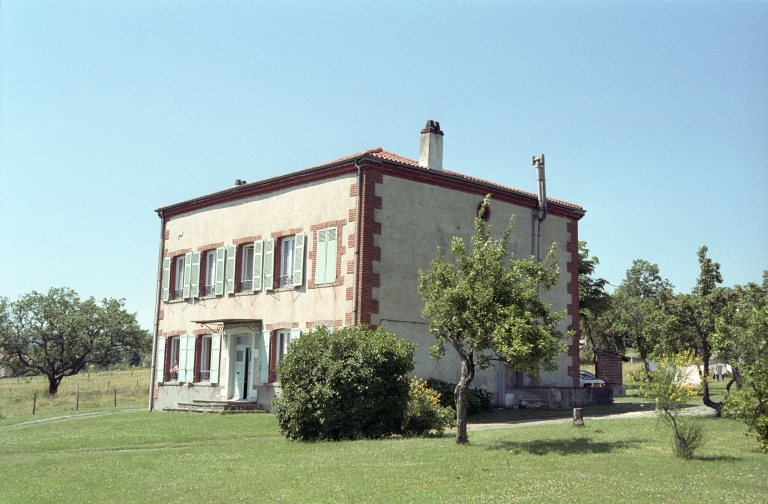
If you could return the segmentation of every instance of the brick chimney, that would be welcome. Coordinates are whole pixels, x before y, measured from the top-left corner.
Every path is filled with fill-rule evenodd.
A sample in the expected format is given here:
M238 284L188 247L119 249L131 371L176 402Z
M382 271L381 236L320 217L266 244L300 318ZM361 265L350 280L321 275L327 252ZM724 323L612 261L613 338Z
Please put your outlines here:
M440 129L439 122L428 120L425 128L421 132L421 140L419 161L419 165L430 169L442 171L443 151L443 138L444 134Z

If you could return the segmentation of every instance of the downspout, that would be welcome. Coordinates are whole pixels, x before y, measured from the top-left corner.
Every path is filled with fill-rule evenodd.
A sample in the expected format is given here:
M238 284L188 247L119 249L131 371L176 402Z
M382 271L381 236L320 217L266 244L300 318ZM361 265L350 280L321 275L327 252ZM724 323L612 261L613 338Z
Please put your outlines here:
M154 394L156 366L156 360L158 336L159 324L159 311L161 306L163 261L165 234L165 221L163 211L159 210L158 215L161 219L161 236L159 250L158 270L156 290L156 303L154 323L151 365L150 382L148 404L148 411L151 412L154 406Z
M362 190L362 172L361 167L356 159L354 165L357 170L357 198L356 221L355 248L354 268L353 291L353 325L357 325L358 315L357 317L358 303L358 286L360 242L360 236L362 215L361 214Z
M533 255L537 264L541 261L541 245L542 243L541 226L547 215L547 205L545 175L545 161L544 154L541 154L539 158L532 156L532 163L536 168L538 196L538 202L537 207L533 213Z

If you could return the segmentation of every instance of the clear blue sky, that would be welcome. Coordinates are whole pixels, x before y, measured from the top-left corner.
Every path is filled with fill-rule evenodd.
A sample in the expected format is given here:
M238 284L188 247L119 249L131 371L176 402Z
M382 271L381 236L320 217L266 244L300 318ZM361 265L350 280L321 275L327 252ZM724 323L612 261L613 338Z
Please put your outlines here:
M580 237L602 261L596 273L617 285L636 257L656 263L679 291L690 291L698 273L696 250L705 243L721 266L726 285L758 281L768 265L768 2L288 2L35 2L4 0L0 7L0 195L0 296L11 297L68 285L84 296L123 298L145 328L152 324L160 227L155 208L232 186L236 177L252 182L380 146L405 157L418 158L419 132L429 118L439 121L445 134L444 167L532 192L536 190L531 155L546 154L548 196L580 204L588 211L580 226Z

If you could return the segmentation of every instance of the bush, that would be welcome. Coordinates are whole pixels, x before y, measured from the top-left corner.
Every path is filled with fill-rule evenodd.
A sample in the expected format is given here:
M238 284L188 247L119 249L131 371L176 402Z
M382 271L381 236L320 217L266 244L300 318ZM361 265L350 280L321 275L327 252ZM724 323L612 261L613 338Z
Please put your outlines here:
M486 411L493 411L492 396L490 392L481 388L468 389L467 398L467 414L470 415ZM433 378L429 378L426 383L429 388L440 393L440 402L441 406L455 408L455 398L454 393L457 384L447 382Z
M654 400L658 417L673 430L672 442L675 455L682 458L688 459L692 458L694 451L702 446L705 441L702 425L690 419L683 420L680 416L686 409L686 401L696 396L696 389L692 389L688 384L688 374L692 366L697 364L694 352L685 352L681 354L661 357L656 370L643 377L642 381L646 388L642 391L645 396Z
M288 354L279 363L276 369L281 391L273 401L280 430L288 438L294 440L333 440L367 438L377 438L402 432L404 415L409 399L410 379L407 373L413 369L414 346L379 328L374 331L365 326L348 326L334 332L321 328L290 343Z
M439 435L447 428L455 426L456 411L451 407L442 406L440 400L441 394L428 387L425 381L415 378L411 380L408 405L406 411L403 427L403 434L410 436L425 436L434 431Z

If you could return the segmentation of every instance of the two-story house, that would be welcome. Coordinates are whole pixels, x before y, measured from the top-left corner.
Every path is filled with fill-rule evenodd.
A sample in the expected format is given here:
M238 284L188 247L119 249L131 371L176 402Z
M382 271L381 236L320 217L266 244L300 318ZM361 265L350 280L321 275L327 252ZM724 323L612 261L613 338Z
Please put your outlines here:
M458 359L449 351L441 361L431 361L427 349L435 342L420 314L423 303L416 289L417 270L428 268L439 245L445 252L453 236L468 238L474 234L473 220L486 193L493 197L484 217L494 226L494 234L501 234L511 215L516 215L516 227L510 239L510 251L518 257L531 257L538 243L544 251L556 242L561 277L557 286L541 294L554 310L568 310L561 329L578 331L578 222L585 212L577 205L546 198L547 214L543 222L538 195L442 169L442 130L431 120L422 132L419 162L377 148L282 176L251 183L240 181L228 189L160 208L161 233L150 409L161 409L197 399L256 401L269 411L279 381L274 367L286 354L290 342L320 326L336 328L352 324L383 325L389 331L416 344L415 375L456 382L461 371ZM504 365L478 373L472 385L491 390L499 404L504 404L505 391L531 382ZM560 370L541 373L540 386L579 387L578 338L567 340L569 351L560 357Z

